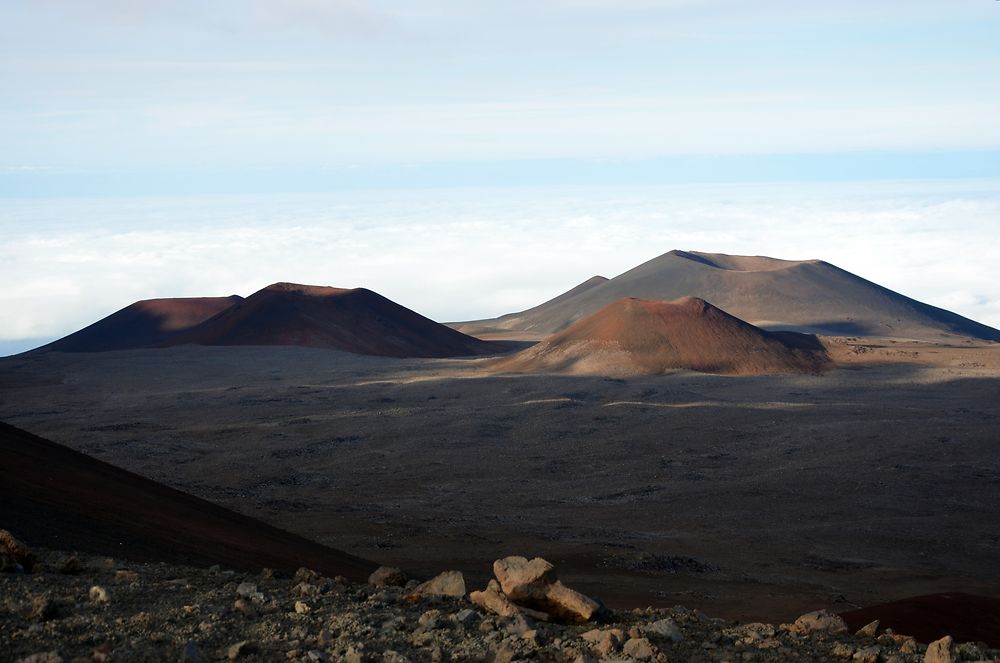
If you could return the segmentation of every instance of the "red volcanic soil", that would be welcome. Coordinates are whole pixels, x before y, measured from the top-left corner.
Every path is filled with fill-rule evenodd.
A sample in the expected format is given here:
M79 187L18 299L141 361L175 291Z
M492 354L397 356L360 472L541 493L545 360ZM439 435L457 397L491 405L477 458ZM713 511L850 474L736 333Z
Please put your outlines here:
M227 297L149 299L136 302L85 328L38 349L45 351L78 352L94 352L140 348L163 344L177 334L201 323L242 300L238 295Z
M653 375L676 369L728 374L813 373L823 370L829 361L824 349L815 337L787 332L769 333L734 317L699 298L686 297L668 302L628 298L615 302L533 347L495 364L498 370L521 372L559 372L632 375Z
M142 561L155 561L206 566L217 563L239 569L258 570L263 567L293 571L303 565L330 576L341 575L363 582L377 565L311 541L118 468L6 424L0 423L0 512L3 516L2 526L29 543L54 549L83 551Z
M494 353L506 349L505 345L482 341L435 322L365 288L348 289L279 283L270 285L199 325L168 340L164 345L198 344L203 345L287 345L330 348L360 354L395 357L451 357Z
M922 642L931 642L949 634L958 642L983 642L992 647L1000 647L1000 599L955 592L919 596L847 612L841 614L852 631L878 619L882 628L891 628L897 632L910 635Z

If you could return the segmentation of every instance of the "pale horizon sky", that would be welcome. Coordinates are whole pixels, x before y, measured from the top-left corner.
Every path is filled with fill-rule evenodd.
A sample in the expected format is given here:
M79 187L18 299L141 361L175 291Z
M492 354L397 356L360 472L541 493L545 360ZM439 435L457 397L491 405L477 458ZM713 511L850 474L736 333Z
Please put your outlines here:
M434 319L475 318L532 306L598 272L610 276L673 248L824 259L908 295L999 327L1000 152L1000 3L993 0L810 3L796 0L582 0L453 2L444 0L144 0L5 2L0 10L0 274L0 351L71 332L140 298L242 293L278 280L370 287Z

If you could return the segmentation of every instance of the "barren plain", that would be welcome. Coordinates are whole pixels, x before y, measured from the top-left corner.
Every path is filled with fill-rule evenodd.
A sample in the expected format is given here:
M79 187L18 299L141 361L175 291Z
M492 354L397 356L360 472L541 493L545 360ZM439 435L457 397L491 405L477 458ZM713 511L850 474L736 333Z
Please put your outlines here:
M485 584L491 560L508 554L541 555L558 564L566 581L616 607L687 605L723 617L780 621L819 607L841 610L941 590L1000 596L996 550L1000 537L1000 456L995 452L1000 421L1000 346L825 338L837 368L821 375L722 376L676 371L663 376L626 378L492 374L491 359L392 359L297 347L181 347L113 352L28 354L0 360L0 419L137 473L353 554L429 576L449 567L464 571L473 588Z

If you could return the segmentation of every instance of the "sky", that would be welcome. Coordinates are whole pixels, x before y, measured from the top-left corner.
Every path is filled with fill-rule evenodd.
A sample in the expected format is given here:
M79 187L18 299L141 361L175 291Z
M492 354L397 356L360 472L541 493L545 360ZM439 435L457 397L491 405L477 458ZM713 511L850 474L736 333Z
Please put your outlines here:
M277 279L370 287L436 319L465 319L529 307L597 272L610 276L673 248L824 259L918 298L1000 326L996 247L1000 240L1000 2L985 0L814 3L795 0L582 0L449 2L442 0L144 0L0 1L0 274L0 353L67 333L139 298L246 293Z

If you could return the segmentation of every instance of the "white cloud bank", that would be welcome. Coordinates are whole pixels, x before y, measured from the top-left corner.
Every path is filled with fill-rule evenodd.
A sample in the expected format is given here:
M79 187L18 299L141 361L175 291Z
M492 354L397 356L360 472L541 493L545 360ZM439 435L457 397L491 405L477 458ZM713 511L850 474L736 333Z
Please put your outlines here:
M616 189L606 188L435 190L308 195L172 198L80 199L7 201L0 227L5 239L0 248L0 341L63 336L139 299L169 296L247 295L274 281L368 287L437 320L484 318L533 306L598 273L610 277L674 248L789 258L821 258L899 292L1000 328L1000 241L1000 182L952 184L738 185Z

